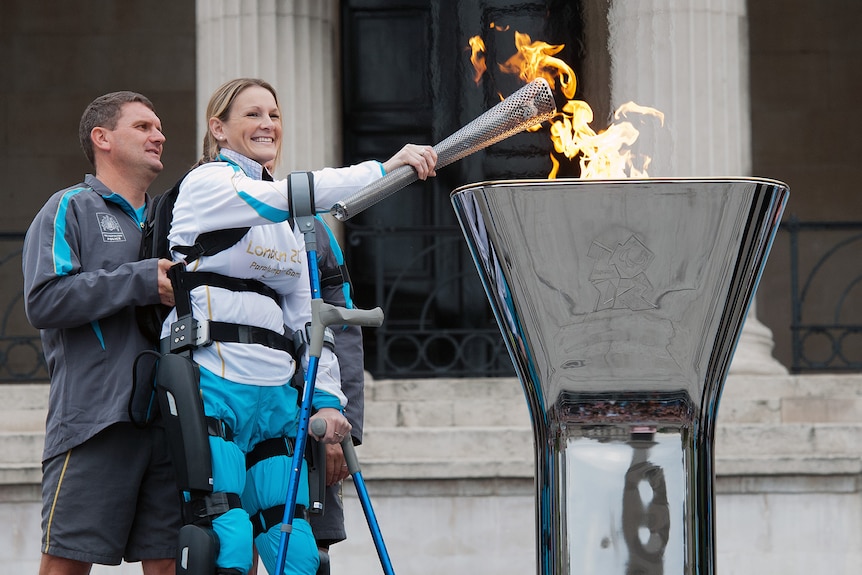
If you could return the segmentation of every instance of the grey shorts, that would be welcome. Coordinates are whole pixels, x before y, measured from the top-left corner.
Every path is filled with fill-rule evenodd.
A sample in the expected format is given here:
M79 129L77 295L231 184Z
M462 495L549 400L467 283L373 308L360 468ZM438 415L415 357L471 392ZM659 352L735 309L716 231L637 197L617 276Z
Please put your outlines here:
M162 427L154 426L141 430L128 423L119 423L110 426L82 444L43 463L42 498L42 553L89 563L112 565L149 559L175 558L178 535L181 524L181 508L178 490Z
M326 547L346 539L342 494L342 481L332 486L327 487L325 494L323 514L310 514L310 522L318 546Z

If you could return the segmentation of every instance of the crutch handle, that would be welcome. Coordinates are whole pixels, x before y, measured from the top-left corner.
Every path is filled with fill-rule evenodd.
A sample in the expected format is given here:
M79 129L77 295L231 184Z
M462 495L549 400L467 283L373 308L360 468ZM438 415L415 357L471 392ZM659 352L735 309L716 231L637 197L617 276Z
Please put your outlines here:
M352 477L353 476L361 471L351 435L349 434L342 440L341 445L345 460L348 467L348 471Z
M309 350L309 355L320 357L324 341L324 328L330 325L353 325L367 327L379 327L383 322L383 312L381 308L377 307L370 310L350 309L335 306L325 303L322 299L316 298L312 300L312 315L311 338Z
M322 302L318 311L321 323L325 326L334 325L352 325L368 327L378 327L382 325L384 317L382 309L379 306L369 310L357 309L356 308L350 309L335 306Z
M316 437L321 438L325 435L327 424L324 419L315 419L311 421L310 430Z

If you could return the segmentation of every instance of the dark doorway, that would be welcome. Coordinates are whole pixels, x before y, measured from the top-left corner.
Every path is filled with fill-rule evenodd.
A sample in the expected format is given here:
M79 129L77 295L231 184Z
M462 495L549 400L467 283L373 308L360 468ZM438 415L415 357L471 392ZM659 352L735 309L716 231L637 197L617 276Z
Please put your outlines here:
M344 163L351 164L371 158L386 159L408 142L436 144L477 117L524 84L517 76L501 72L497 66L515 53L514 31L530 34L533 39L566 46L557 56L573 67L579 79L584 56L583 25L579 1L516 2L459 0L345 0L342 5ZM552 147L546 128L536 133L521 133L440 170L437 178L411 185L347 221L346 251L358 307L382 306L386 315L384 326L366 333L366 367L375 377L460 376L511 376L513 369L449 201L450 191L475 181L548 177ZM470 36L483 37L488 70L476 84L468 44Z

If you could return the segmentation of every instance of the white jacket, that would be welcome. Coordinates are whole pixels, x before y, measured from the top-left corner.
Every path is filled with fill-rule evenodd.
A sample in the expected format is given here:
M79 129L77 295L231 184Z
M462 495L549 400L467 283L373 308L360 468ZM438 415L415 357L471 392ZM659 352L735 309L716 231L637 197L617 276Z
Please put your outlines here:
M273 289L281 296L281 307L268 297L252 292L237 292L206 286L192 290L192 308L194 318L258 326L284 334L284 325L292 332L302 328L311 320L309 270L302 234L293 230L288 220L290 216L287 195L287 180L267 181L251 178L233 161L218 161L205 164L191 171L182 182L174 211L169 241L171 246L193 244L196 237L203 232L240 227L253 226L240 242L218 254L203 257L191 264L190 271L209 271L232 277L257 279ZM294 370L294 362L289 354L257 344L216 342L193 352L195 361L216 375L237 383L264 386L281 385L290 380ZM346 198L383 175L382 165L371 161L345 168L328 168L314 172L314 193L317 210L327 212L337 202ZM316 389L333 394L343 407L346 402L341 390L337 359L325 346L318 364ZM163 338L176 315L173 311L163 326ZM183 256L174 251L174 261L181 261ZM319 405L315 402L316 407L338 407L331 405Z

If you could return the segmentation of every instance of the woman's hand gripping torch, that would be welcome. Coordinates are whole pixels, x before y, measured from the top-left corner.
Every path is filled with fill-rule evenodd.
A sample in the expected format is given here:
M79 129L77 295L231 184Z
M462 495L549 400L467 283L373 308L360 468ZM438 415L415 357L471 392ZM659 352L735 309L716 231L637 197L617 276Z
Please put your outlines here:
M438 158L435 169L444 167L471 154L550 119L556 112L553 94L546 80L538 78L518 90L486 112L441 142L434 146ZM379 180L363 188L348 198L335 204L331 209L331 214L339 220L345 221L418 179L413 167L405 165L395 169Z

